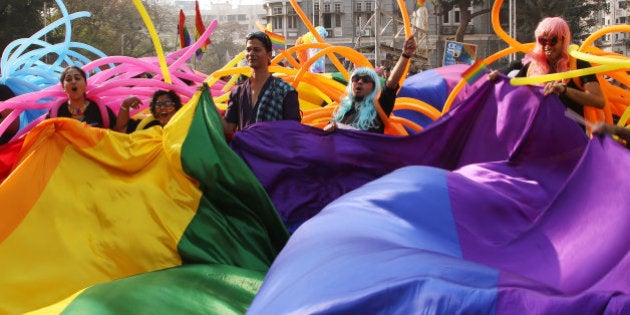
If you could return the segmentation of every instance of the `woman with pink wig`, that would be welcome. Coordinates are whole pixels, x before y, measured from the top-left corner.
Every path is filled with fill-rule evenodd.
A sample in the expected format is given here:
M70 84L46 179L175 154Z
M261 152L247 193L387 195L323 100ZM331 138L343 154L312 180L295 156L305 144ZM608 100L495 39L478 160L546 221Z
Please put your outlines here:
M540 22L535 31L536 45L532 52L525 58L526 63L516 77L527 77L567 71L571 70L571 57L568 53L568 48L571 43L571 33L567 22L559 17L547 17ZM592 106L600 109L604 107L605 101L596 75L586 75L578 77L581 87L571 79L550 82L544 83L544 95L554 94L558 95L566 107L583 116L584 112L583 106ZM591 64L577 58L577 69L588 68Z

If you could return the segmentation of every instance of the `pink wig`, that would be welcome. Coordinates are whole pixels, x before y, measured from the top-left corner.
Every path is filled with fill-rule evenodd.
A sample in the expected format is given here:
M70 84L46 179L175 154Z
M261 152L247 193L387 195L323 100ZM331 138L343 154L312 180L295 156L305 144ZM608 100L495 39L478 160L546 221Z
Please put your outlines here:
M570 29L567 23L563 18L557 17L546 17L538 25L535 31L535 39L536 45L532 52L529 56L531 60L528 72L528 76L542 75L550 73L551 70L546 58L544 51L544 47L538 42L538 38L543 37L549 38L557 36L559 41L562 43L562 53L556 65L556 72L564 72L570 70L570 57L567 52L569 46L571 42L571 34Z

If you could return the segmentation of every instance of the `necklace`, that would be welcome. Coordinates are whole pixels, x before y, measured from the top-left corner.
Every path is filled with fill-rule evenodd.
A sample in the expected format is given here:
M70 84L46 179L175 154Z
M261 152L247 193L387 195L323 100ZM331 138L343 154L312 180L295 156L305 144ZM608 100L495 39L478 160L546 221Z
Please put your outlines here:
M84 113L89 103L85 103L82 107L78 108L73 107L68 104L68 109L71 114L73 118L80 118L84 116Z

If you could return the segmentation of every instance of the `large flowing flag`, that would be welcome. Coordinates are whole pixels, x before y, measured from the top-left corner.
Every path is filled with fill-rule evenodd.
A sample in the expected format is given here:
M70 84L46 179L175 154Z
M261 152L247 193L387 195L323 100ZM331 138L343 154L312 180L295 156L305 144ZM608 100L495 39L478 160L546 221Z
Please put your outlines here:
M630 163L630 152L609 137L588 139L579 125L564 115L565 108L558 98L544 97L541 88L512 86L507 79L496 83L485 80L476 91L439 120L419 133L408 137L398 137L339 129L331 134L292 122L278 122L256 125L235 135L231 145L247 162L266 188L282 217L291 225L302 222L274 262L248 312L252 314L425 314L626 314L630 309L630 278L627 271L630 264L630 211L630 194L627 185L627 167Z
M184 12L180 8L179 16L178 31L178 35L180 47L182 49L190 45L191 43L191 39L190 34L186 26L185 21L185 16Z
M195 1L195 40L198 40L205 31L205 27L200 11L198 1ZM210 39L206 39L205 43L197 50L196 55L197 53L197 58L200 59L205 51L208 45L211 43Z
M197 92L164 129L155 127L128 135L87 126L75 120L63 118L48 119L29 132L23 143L17 142L5 149L19 151L10 173L0 185L0 258L0 314L19 314L39 309L44 313L98 313L107 311L120 314L142 313L173 314L244 313L274 258L287 240L288 235L265 191L246 165L234 154L225 141L220 118L206 87L203 92Z

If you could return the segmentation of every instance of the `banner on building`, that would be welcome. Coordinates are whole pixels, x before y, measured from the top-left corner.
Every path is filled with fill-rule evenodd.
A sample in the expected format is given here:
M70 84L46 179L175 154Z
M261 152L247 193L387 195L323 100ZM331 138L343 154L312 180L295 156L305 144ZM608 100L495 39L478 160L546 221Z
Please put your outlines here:
M465 64L472 65L476 61L477 57L477 46L478 45L446 40L445 45L443 62L443 66L458 64Z

